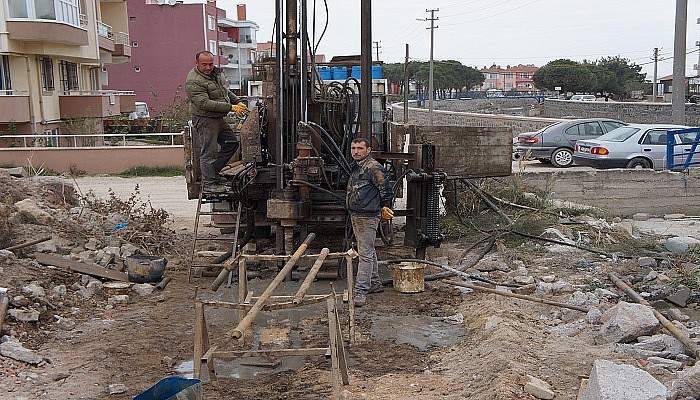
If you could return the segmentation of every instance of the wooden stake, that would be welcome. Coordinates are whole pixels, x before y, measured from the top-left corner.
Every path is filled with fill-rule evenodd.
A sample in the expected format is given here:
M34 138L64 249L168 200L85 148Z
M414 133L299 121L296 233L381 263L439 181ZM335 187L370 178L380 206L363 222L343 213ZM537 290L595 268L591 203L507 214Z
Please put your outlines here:
M327 307L329 330L329 336L330 342L329 346L331 350L331 378L333 386L334 399L339 399L341 391L341 381L339 368L338 351L337 342L336 319L337 317L334 311L334 300L330 298L327 301Z
M348 297L349 327L349 343L352 344L355 342L355 317L354 296L354 292L353 257L347 255L346 260L346 277Z
M315 278L323 264L326 258L330 251L328 248L323 248L319 256L308 273L305 279L296 293L293 300L293 304L300 304L303 300L305 295Z

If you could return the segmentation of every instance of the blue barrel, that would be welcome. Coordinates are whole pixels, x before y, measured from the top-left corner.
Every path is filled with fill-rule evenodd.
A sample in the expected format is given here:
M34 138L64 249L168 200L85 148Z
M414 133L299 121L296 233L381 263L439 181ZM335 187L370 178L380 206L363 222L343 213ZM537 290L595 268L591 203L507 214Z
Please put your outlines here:
M189 379L178 377L169 377L163 379L147 390L133 398L135 400L202 400L204 399L201 381L197 379Z
M317 70L319 74L321 80L329 80L333 79L332 76L332 72L330 68L328 67L317 67Z
M372 71L371 74L372 79L382 79L383 75L382 65L373 65L371 71Z
M332 70L332 79L337 80L344 80L348 78L348 74L347 69L346 67L333 67Z
M361 79L361 66L353 66L351 76L359 80Z

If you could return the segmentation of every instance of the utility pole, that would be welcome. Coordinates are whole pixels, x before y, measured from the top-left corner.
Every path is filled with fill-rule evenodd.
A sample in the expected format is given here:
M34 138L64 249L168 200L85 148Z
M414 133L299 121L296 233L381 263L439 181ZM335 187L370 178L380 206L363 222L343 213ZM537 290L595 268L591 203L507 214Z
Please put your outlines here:
M430 18L425 19L424 21L430 21L430 31L431 42L430 45L429 78L429 125L433 127L434 121L433 115L434 113L434 30L438 28L438 26L435 26L435 21L439 20L439 18L435 17L435 13L440 11L438 9L426 9L426 13L430 13Z
M674 59L672 89L672 123L680 125L685 125L686 121L685 116L685 105L686 83L685 79L686 59L686 44L687 22L687 0L676 0L675 30L674 47Z
M409 58L409 45L410 44L406 43L406 50L404 70L404 116L403 123L408 124L409 109L408 99L410 87L409 86L409 76L408 72Z
M658 93L658 85L657 81L658 65L658 60L659 50L658 48L654 48L654 52L653 57L654 63L653 84L652 93L653 97L652 102L656 102L657 101Z
M381 41L374 41L373 43L376 50L376 61L379 61L380 57L379 57L381 45Z

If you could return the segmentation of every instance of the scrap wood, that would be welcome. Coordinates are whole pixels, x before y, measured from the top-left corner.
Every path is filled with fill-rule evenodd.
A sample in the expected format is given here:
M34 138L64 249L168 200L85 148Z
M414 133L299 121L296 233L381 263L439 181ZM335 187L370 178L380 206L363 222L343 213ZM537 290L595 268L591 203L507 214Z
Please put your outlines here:
M586 313L590 310L586 308L549 300L527 295L518 294L500 290L488 288L483 286L473 284L459 281L450 280L445 282L446 283L452 285L468 288L476 291L480 291L499 295L507 297L511 297L534 302L575 310Z
M609 276L612 282L633 300L637 303L648 306L653 312L655 316L664 328L665 328L689 350L690 350L696 359L700 360L700 346L696 343L687 335L658 311L647 301L616 275L610 272Z
M41 243L45 242L52 239L51 236L47 236L42 238L31 241L25 242L15 245L3 249L1 250L13 251L17 250Z
M128 275L125 273L107 269L95 264L84 263L67 259L56 255L40 253L34 253L33 256L40 264L56 266L75 272L109 280L128 282Z

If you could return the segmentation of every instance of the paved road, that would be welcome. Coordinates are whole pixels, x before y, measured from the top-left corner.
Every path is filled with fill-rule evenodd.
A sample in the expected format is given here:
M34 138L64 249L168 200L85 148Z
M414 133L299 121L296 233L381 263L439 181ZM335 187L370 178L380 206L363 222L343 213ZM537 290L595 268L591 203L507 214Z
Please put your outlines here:
M174 177L151 177L129 178L92 176L77 179L78 187L83 194L92 191L99 197L106 197L110 188L119 197L124 199L128 198L138 185L142 198L150 200L153 207L165 209L173 219L175 228L187 228L192 229L196 211L197 200L187 200L187 193L185 180L184 176Z

